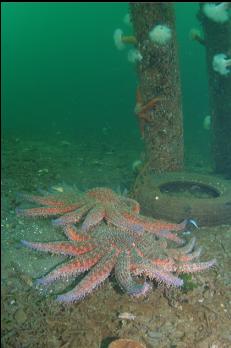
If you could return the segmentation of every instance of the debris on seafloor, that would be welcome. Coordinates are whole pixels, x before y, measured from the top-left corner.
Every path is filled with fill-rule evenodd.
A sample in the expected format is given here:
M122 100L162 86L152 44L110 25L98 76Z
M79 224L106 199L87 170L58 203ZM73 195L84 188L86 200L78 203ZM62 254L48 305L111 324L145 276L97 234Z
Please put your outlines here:
M147 347L143 344L135 340L131 339L118 339L114 341L109 344L108 348L145 348Z
M133 320L137 317L133 314L128 312L124 312L122 314L121 312L118 316L118 319L125 320Z

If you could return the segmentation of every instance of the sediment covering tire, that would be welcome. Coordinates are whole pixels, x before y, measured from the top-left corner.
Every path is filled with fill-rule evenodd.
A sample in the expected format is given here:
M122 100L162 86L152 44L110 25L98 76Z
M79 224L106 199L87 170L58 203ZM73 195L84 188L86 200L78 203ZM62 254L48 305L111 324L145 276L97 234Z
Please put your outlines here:
M178 223L187 218L196 220L199 226L212 226L224 224L231 224L231 181L217 176L182 172L174 172L160 175L148 175L138 180L133 196L140 204L143 214L154 217L158 219L164 219ZM186 193L181 194L181 190L186 189ZM193 194L198 190L201 194ZM192 194L189 193L191 189ZM187 195L187 189L189 194Z

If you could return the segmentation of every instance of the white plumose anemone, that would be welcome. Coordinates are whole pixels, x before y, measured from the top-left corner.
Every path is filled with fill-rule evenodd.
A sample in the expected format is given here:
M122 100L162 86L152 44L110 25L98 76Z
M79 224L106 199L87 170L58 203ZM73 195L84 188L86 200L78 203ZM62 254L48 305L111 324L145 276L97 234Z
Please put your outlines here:
M139 173L142 167L143 163L141 160L135 160L132 164L132 169L133 173L137 173L135 174Z
M120 29L116 29L114 32L113 36L115 45L116 45L117 49L122 50L125 48L125 44L137 45L137 40L135 36L133 35L124 35L122 30Z
M122 40L123 32L122 30L118 28L118 30L117 28L114 32L113 39L114 37L114 42L118 50L123 50L125 47L125 45Z
M231 67L231 59L228 59L226 55L224 53L220 53L215 55L214 55L212 64L213 66L213 70L217 72L222 75L226 75L231 72L230 71L228 68Z
M131 64L132 63L140 62L142 59L143 58L139 50L135 49L130 49L128 52L128 60Z
M131 20L131 16L130 13L128 13L124 16L123 21L126 25L131 26L132 24Z
M171 29L168 26L164 25L156 25L149 33L149 37L151 41L155 43L160 45L164 45L171 39L172 35Z
M203 128L208 131L209 129L210 131L211 125L211 117L212 116L209 115L205 116L205 117L203 121Z
M205 15L207 17L213 21L219 23L223 23L229 20L229 12L228 12L230 4L227 2L223 2L219 4L211 3L207 3L203 5L203 12Z

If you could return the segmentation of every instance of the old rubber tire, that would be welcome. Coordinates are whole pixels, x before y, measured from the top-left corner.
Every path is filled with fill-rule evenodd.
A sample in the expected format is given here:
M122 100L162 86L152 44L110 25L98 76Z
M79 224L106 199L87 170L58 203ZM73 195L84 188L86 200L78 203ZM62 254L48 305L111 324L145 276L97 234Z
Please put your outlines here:
M158 175L150 175L140 179L134 193L134 197L140 204L142 209L142 213L159 219L163 219L176 222L180 222L187 218L195 219L199 226L208 226L224 224L231 224L231 181L217 176L181 172L170 173Z

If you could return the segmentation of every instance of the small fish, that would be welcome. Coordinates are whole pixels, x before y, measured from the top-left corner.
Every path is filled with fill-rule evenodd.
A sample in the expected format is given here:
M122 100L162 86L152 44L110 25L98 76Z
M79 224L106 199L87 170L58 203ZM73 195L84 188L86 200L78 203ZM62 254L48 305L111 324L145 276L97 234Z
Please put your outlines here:
M55 191L62 192L64 192L64 188L61 186L52 186L51 189Z
M190 219L189 218L188 223L190 223L196 227L197 228L199 228L195 220Z

